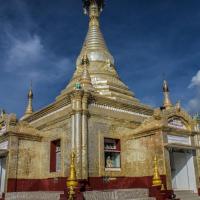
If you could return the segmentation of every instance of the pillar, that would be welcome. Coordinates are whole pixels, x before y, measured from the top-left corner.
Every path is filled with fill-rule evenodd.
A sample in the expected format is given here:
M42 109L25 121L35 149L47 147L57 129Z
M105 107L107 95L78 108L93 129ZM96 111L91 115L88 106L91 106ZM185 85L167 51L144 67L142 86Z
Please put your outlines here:
M82 133L81 135L82 129L82 99L83 91L81 90L76 90L73 92L72 99L72 150L74 150L76 155L76 163L77 177L78 179L82 179L82 154L81 150L82 146Z
M82 179L87 179L88 177L88 102L89 94L86 92L85 91L82 101Z

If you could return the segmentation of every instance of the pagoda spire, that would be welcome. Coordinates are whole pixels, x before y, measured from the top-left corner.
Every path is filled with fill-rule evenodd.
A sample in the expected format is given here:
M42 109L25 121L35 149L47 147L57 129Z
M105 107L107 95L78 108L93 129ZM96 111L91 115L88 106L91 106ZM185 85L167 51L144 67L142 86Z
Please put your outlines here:
M168 84L166 80L164 80L163 83L163 94L164 98L163 103L163 107L166 109L170 109L168 108L172 107L172 105L169 94L169 88Z
M110 60L112 64L114 64L114 60L107 47L104 39L100 29L99 18L104 6L104 0L83 0L83 5L84 13L88 15L89 17L89 27L87 35L85 40L80 54L77 60L77 65L80 65L82 60L83 55L87 54L88 58L92 61L102 61L106 62L106 60Z
M25 113L23 117L21 118L23 119L29 116L33 113L33 108L32 104L33 98L32 83L31 81L31 83L28 94L27 97L28 95L28 105L27 105Z
M113 56L110 53L106 45L106 43L101 32L100 27L99 18L104 6L104 0L83 0L83 5L84 13L89 16L89 26L88 30L87 35L83 44L82 49L76 61L76 69L71 80L64 90L62 90L60 95L56 99L58 100L64 98L69 92L73 90L75 84L82 80L82 84L91 84L93 90L97 93L108 98L117 100L132 104L139 101L134 97L134 93L130 91L128 87L123 83L118 74L115 68ZM88 63L83 63L83 57L87 54Z

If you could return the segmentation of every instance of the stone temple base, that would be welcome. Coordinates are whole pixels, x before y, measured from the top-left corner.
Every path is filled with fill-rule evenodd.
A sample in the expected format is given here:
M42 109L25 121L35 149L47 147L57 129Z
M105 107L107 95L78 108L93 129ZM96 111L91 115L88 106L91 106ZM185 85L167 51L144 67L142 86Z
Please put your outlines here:
M147 189L116 189L114 190L95 191L90 191L84 192L84 198L87 200L123 200L155 200L155 198L151 197L149 197L149 190Z
M36 192L13 192L5 193L5 200L59 200L60 198L60 194L64 193L62 192L54 192L42 191L38 191Z

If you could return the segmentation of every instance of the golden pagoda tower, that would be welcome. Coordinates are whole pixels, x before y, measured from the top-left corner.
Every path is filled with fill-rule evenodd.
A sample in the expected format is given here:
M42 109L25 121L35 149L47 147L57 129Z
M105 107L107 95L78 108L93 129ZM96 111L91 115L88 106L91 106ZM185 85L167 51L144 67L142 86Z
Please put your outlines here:
M100 23L99 21L100 15L103 9L104 4L104 0L84 0L83 3L84 13L89 16L89 26L87 34L81 51L77 59L76 64L76 69L72 78L70 82L57 98L57 100L60 100L73 90L75 84L80 81L82 74L83 70L82 59L86 54L89 60L87 68L89 75L90 73L91 83L96 93L109 98L127 103L132 104L140 101L135 98L133 92L129 90L129 89L120 79L115 69L114 59L107 47L106 43L100 29Z
M169 94L169 88L168 84L166 80L164 80L163 83L163 96L164 94L163 107L166 109L168 109L172 107L172 105Z

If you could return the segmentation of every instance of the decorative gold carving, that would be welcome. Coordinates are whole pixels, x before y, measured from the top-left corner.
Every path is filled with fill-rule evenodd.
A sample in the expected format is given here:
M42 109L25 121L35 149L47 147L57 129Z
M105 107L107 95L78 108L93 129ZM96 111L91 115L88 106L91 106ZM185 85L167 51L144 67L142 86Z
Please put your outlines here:
M78 90L74 90L71 94L72 100L74 98L76 100L80 100L82 98L83 92L81 89L76 89Z
M85 54L82 59L82 64L83 70L81 78L81 85L85 91L94 91L94 89L92 85L90 75L88 71L89 61L88 56L87 58L87 54Z

